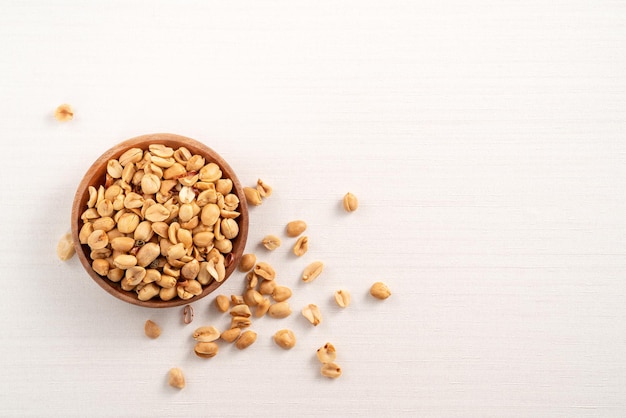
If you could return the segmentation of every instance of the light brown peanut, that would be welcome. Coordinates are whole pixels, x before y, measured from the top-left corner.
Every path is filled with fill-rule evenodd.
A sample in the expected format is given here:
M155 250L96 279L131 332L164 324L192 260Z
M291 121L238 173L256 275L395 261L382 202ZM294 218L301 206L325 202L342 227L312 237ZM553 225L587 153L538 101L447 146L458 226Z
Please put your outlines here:
M194 348L194 351L197 356L203 358L209 358L213 357L218 354L219 348L218 344L214 342L197 342Z
M345 290L341 289L342 290L337 290L334 294L334 299L338 306L343 308L347 307L350 304L351 300L351 296L349 292Z
M173 387L180 389L183 389L185 386L185 379L182 370L179 368L173 368L169 370L168 375L168 384Z
M57 245L57 255L60 260L65 261L70 259L75 253L75 249L72 238L71 234L67 233L68 234L63 235L59 241Z
M237 327L233 328L231 328L221 333L221 334L220 338L229 343L233 342L240 336L241 332L241 328Z
M316 350L316 356L321 363L329 363L333 362L336 358L336 350L333 344L328 342L323 346Z
M280 286L275 286L272 293L272 298L277 302L282 302L288 299L292 296L292 291L289 287L285 286L282 286L278 285Z
M321 367L321 374L326 377L333 378L337 378L341 376L342 372L341 368L335 363L333 362L329 362L331 363L324 363Z
M284 349L290 349L294 347L296 343L296 339L295 335L292 330L287 329L283 329L276 332L273 337L274 342L280 347Z
M381 300L387 299L391 294L391 292L386 284L382 282L376 282L371 286L370 290L370 294L374 297Z
M255 188L249 187L245 187L243 188L244 194L248 204L255 206L258 206L262 204L262 198L259 191Z
M193 336L194 340L201 342L211 342L217 340L220 336L220 331L216 327L212 326L204 326L198 328L194 331Z
M292 312L288 302L278 302L270 305L267 312L271 317L276 318L285 318L289 316Z
M299 257L305 254L308 250L308 237L306 236L301 236L296 242L293 247L293 254Z
M74 111L71 105L67 104L60 104L55 110L54 115L55 119L61 122L66 122L72 120L74 116Z
M342 203L343 204L343 208L348 212L353 212L357 210L358 206L358 200L355 195L349 192L345 195L344 195Z
M259 194L262 198L266 198L270 196L271 196L272 192L273 189L262 180L258 178L256 188L258 190Z
M274 235L266 235L262 240L262 245L267 249L271 251L275 250L276 249L281 246L281 242L280 238Z
M150 338L155 339L159 337L161 333L161 330L158 324L148 319L145 323L144 328L144 332L146 336Z
M257 337L257 333L251 330L247 330L242 333L236 341L235 344L236 347L241 350L246 348L253 344L256 341Z
M314 304L309 304L303 308L301 312L304 317L312 324L316 326L321 322L322 318L321 313L318 306Z
M306 230L307 226L306 222L305 222L301 220L296 220L289 222L286 226L285 233L286 231L287 236L292 237L296 237L303 233Z
M242 256L238 267L239 271L243 272L247 272L253 269L256 263L256 256L253 254L244 254Z
M307 266L304 270L302 274L301 279L305 282L310 282L316 279L323 271L324 265L321 261L315 261Z

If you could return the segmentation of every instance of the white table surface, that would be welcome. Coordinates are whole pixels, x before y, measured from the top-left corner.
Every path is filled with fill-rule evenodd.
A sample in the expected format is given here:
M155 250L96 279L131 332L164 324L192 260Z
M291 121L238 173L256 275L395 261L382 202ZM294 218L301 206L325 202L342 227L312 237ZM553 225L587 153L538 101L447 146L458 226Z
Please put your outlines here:
M553 417L626 416L626 3L610 0L258 2L173 1L107 2L10 0L0 3L0 122L4 156L0 169L0 276L3 282L0 309L0 416L165 416L401 416ZM195 322L183 326L179 309L151 310L126 304L105 293L86 275L76 258L64 263L56 258L56 242L68 230L72 197L82 175L99 154L123 139L152 132L172 132L198 139L218 151L236 170L242 183L252 186L259 177L275 188L273 196L252 211L248 250L276 267L279 282L294 288L292 317L281 320L262 318L252 323L259 340L244 352L222 343L219 355L207 361L194 356L191 332L199 325L227 326L228 320L212 307L213 295L194 303ZM285 223L299 217L309 223L310 251L299 260L288 254L292 240L283 236ZM331 381L320 376L314 350L329 340L335 344L344 376ZM276 348L270 337L279 328L293 328L299 341L291 352ZM323 259L327 268L318 280L305 286L297 281L304 264ZM298 312L307 303L319 304L324 322L314 329ZM165 384L169 367L182 367L188 386L180 392ZM394 294L382 303L366 294L370 283L385 280ZM57 105L66 102L75 106L75 120L62 124L51 116ZM340 199L348 190L360 197L360 210L348 215L340 209ZM352 291L353 305L341 311L330 298L340 286ZM285 244L271 254L257 245L268 232L282 236ZM142 334L147 318L160 323L164 334L152 341ZM244 275L234 274L218 292L240 294Z

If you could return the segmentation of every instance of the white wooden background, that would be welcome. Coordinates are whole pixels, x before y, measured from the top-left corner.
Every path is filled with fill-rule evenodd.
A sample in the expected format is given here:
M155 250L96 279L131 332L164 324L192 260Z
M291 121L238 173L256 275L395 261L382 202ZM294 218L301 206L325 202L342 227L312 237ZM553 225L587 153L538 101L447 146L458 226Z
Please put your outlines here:
M0 173L0 279L0 415L77 417L164 416L428 416L617 417L626 415L626 29L626 2L605 0L445 1L145 1L113 2L4 0L0 5L0 131L4 150ZM121 140L151 132L173 132L201 140L225 156L247 186L261 177L276 190L263 206L252 208L248 250L276 267L280 282L294 289L292 317L254 321L260 339L244 352L222 344L219 356L206 361L193 356L191 334L195 326L214 324L222 328L229 322L212 307L213 296L194 303L196 318L190 326L180 323L180 309L150 310L128 305L104 293L82 270L76 258L64 264L55 257L56 240L68 230L71 202L80 177L98 155ZM257 245L266 233L282 234L285 223L299 217L309 222L310 251L301 260L289 256L290 240L272 254ZM314 350L327 341L334 342L345 375L333 381L320 377ZM297 332L298 344L291 352L275 348L270 335L286 326ZM327 267L322 277L307 286L297 282L304 264L323 259ZM325 322L313 329L296 311L311 301L322 308ZM166 371L175 365L186 371L187 387L179 392L166 385ZM366 295L370 283L387 281L394 294L381 304ZM65 125L53 120L52 111L63 101L75 106L76 118ZM362 206L354 214L343 214L338 202L347 190L359 196ZM330 299L340 286L351 290L354 304L341 312ZM142 334L146 318L162 324L163 336L153 342ZM224 294L239 293L243 280L238 273L219 290Z

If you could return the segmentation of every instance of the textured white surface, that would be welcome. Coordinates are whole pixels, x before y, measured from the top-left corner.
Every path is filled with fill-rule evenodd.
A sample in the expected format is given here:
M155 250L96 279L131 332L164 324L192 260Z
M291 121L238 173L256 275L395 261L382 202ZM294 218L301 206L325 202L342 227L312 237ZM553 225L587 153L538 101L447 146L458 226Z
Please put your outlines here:
M4 282L0 316L0 416L445 416L626 416L626 198L626 5L619 1L458 1L236 2L42 2L3 1L0 7L0 128L5 153L0 169L0 276ZM77 259L62 264L55 256L56 241L68 230L71 201L82 174L96 157L120 140L150 132L173 132L199 139L223 154L247 185L262 177L276 192L262 207L252 208L248 250L277 267L280 282L293 288L293 311L313 301L323 309L324 323L313 329L297 312L283 321L266 318L253 322L260 339L245 352L223 344L219 356L207 361L194 357L190 335L195 326L229 322L211 307L212 296L195 303L195 322L183 327L179 310L147 310L124 304L100 290L81 269ZM256 245L267 232L282 235L285 223L297 217L309 222L310 252L300 260L288 255L290 240L272 254ZM345 375L333 382L319 376L314 353L326 340L335 343ZM291 351L278 350L271 341L272 332L284 327L295 329L299 344ZM307 261L323 260L328 268L317 281L303 286L296 278ZM382 304L366 295L370 283L384 279L395 293ZM187 387L180 392L166 386L166 372L175 365L186 372ZM76 119L63 125L51 118L54 108L65 101L75 106ZM361 208L350 216L340 210L340 197L349 190L360 198ZM353 292L353 305L341 312L330 299L340 286ZM160 340L144 338L142 325L149 317L163 326ZM239 294L243 277L236 274L219 291Z

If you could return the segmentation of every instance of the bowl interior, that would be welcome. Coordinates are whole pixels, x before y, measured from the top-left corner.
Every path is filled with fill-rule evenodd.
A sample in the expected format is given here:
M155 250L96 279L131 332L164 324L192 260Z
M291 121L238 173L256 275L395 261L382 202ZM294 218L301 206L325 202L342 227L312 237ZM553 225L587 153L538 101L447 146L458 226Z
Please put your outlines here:
M159 308L179 306L192 303L208 295L225 282L235 269L244 251L248 233L248 209L243 189L235 173L226 161L211 148L193 139L173 134L164 133L145 135L133 138L120 143L109 149L96 160L88 170L79 185L74 198L71 217L71 230L76 251L81 263L91 278L101 287L109 293L122 300L139 306ZM150 144L163 144L175 149L184 146L193 154L200 154L206 159L206 163L214 162L221 168L224 178L231 178L233 185L232 193L236 194L240 202L237 211L241 213L237 219L239 234L232 241L233 246L229 263L226 268L225 279L221 282L214 281L203 287L202 293L188 300L184 300L177 297L169 301L163 301L156 297L147 301L142 301L138 299L136 292L123 290L119 283L112 282L108 278L100 276L92 269L89 246L80 244L79 233L83 225L81 216L87 207L87 203L89 196L88 187L93 186L97 188L104 183L105 179L108 160L117 158L128 149L135 147L143 149L147 149Z

